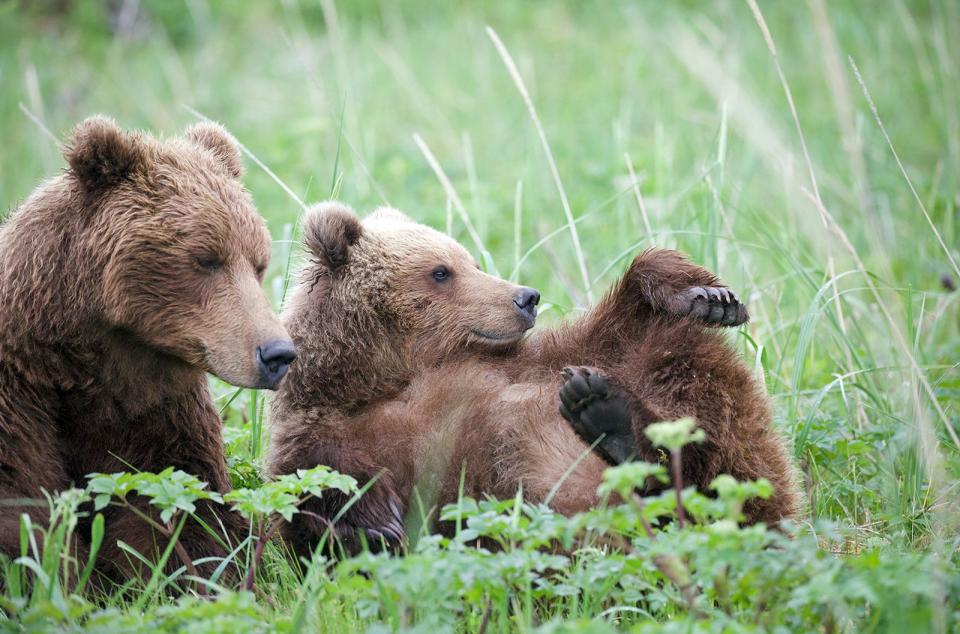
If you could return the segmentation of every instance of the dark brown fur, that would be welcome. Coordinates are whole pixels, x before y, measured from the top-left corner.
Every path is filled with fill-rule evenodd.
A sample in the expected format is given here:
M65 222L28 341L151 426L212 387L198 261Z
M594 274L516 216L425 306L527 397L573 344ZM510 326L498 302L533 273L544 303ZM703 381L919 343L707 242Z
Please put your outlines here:
M131 470L160 471L170 465L196 475L220 493L230 488L221 438L221 421L208 391L205 370L241 385L256 386L255 346L265 339L288 339L258 286L270 252L270 237L239 180L239 153L233 139L215 123L195 126L181 139L159 141L145 135L124 133L110 120L96 116L78 125L65 152L69 170L39 187L0 230L0 505L0 552L18 555L20 514L28 513L37 525L46 522L42 493L86 484L87 473ZM148 557L166 545L139 517L111 508L106 511L106 533L100 557L105 572L117 578L137 567L116 545L119 538ZM180 541L193 558L225 552L196 522L188 522ZM206 506L198 511L216 529L221 521L229 528L238 528L234 514L222 514L218 521ZM84 558L86 550L81 538L76 555ZM25 499L39 500L40 506L15 502ZM207 261L213 256L219 263L214 270ZM144 499L135 503L146 511Z
M498 296L464 282L455 294L413 304L401 300L425 263L459 257L430 242L446 239L439 234L407 236L400 224L371 233L365 221L363 235L346 259L360 259L357 276L373 267L370 262L390 246L365 247L364 240L390 245L393 231L398 250L410 241L421 241L421 255L381 262L386 270L409 266L403 275L384 279L376 294L386 306L358 300L358 290L343 291L352 284L350 265L335 278L318 261L305 268L305 280L283 318L302 355L274 401L270 471L281 474L324 463L364 481L382 474L376 484L342 519L337 531L350 545L361 534L391 537L398 521L392 507L410 510L415 486L428 507L456 501L462 470L465 495L512 497L521 485L528 501L543 501L571 464L589 449L558 414L561 368L570 365L596 366L629 394L642 459L657 462L658 456L641 431L648 423L694 416L709 440L685 451L684 482L703 488L720 472L742 479L769 478L777 491L771 500L750 502L745 510L749 520L774 523L799 513L799 496L785 443L772 426L768 396L720 333L693 319L675 317L676 295L693 286L720 286L716 277L670 250L649 250L638 256L620 280L591 311L570 323L537 331L516 343L496 347L464 339L455 328L435 325L461 322L465 311L482 320L508 309ZM561 485L550 506L565 514L587 510L598 502L596 491L607 462L589 452ZM326 523L309 513L297 516L288 535L303 552L326 528ZM307 510L329 520L343 501L335 497L315 503ZM447 319L424 324L410 314L445 312ZM312 213L349 214L346 210L328 205ZM475 292L485 299L479 308L465 298ZM310 216L305 226L319 226L318 218Z

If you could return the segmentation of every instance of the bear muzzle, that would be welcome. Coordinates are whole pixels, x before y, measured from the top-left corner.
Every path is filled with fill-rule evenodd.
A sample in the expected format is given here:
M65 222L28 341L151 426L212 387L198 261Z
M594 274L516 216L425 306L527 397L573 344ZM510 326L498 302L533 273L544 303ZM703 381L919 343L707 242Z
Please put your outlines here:
M525 322L528 329L534 325L537 314L537 306L540 300L540 293L535 289L528 287L520 287L517 291L513 300L514 308Z
M293 342L289 340L272 340L257 348L257 363L260 375L260 389L275 389L288 370L289 366L296 358L296 351Z

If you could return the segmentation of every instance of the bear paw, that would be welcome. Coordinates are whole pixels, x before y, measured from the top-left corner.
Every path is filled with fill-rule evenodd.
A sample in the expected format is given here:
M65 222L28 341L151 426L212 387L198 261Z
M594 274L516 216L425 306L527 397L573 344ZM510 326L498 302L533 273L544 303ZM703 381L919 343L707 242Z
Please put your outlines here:
M385 475L374 484L341 515L342 504L349 502L346 497L334 493L329 499L309 499L286 529L284 534L300 557L309 557L325 535L329 537L326 547L331 549L331 554L355 555L368 548L371 552L387 551L400 552L406 542L401 501Z
M592 445L600 439L594 448L611 464L621 464L636 454L628 396L611 385L608 377L595 368L581 367L566 367L561 371L565 381L560 390L560 414L587 444Z
M372 552L401 550L406 540L400 499L390 487L378 481L345 513L343 517L334 527L334 536L349 554L361 553L365 546Z
M745 304L741 302L736 293L725 287L698 286L689 288L676 294L668 304L671 311L679 317L689 316L709 325L730 326L738 326L746 322L749 318Z

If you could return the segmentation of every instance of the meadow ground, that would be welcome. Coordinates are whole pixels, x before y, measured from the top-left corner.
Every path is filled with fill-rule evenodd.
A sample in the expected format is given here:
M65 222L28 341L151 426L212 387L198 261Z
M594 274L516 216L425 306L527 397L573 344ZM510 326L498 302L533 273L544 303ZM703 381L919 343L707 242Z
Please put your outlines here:
M944 0L669 3L557 2L276 2L134 1L16 2L0 1L0 205L11 211L44 178L64 168L56 143L83 116L102 111L123 124L173 135L202 115L223 122L251 153L246 181L276 240L267 288L278 307L299 257L296 225L303 204L337 196L363 213L386 202L463 240L489 269L542 290L545 322L578 310L599 294L640 250L650 245L678 248L715 271L749 300L754 321L729 337L763 377L776 402L776 423L790 439L806 480L809 516L792 540L723 522L680 531L672 524L652 541L612 510L570 523L512 502L467 510L469 529L505 544L497 554L424 535L404 558L369 555L297 569L269 547L252 593L224 590L216 601L183 595L156 576L110 597L63 595L50 561L4 563L0 630L183 631L608 631L960 631L960 309L954 287L960 283L960 3ZM235 482L256 490L263 447L263 396L213 385L226 415ZM585 528L623 535L628 549L586 547L565 557L540 551L541 538ZM684 578L667 575L650 561L667 551L679 558ZM229 565L245 566L253 539ZM581 249L575 248L567 217L574 219Z

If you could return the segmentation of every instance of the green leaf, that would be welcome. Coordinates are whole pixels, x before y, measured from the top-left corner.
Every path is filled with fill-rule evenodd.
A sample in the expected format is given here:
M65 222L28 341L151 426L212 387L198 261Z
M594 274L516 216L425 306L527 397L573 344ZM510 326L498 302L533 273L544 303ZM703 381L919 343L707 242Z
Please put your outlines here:
M294 474L284 475L255 489L245 488L235 489L224 496L224 500L233 505L233 509L249 519L260 518L274 514L278 514L288 521L298 512L298 506L306 494L321 498L325 491L335 490L347 495L357 490L357 483L355 479L335 471L326 466L320 465L310 469L299 470Z
M161 510L160 517L164 523L169 522L177 512L193 513L196 509L196 502L202 500L222 502L222 498L218 493L207 490L207 483L201 481L195 476L170 467L156 474L147 472L103 474L90 474L86 492L94 495L94 510L101 510L114 498L125 500L129 493L134 492L149 499L151 505Z
M661 465L639 461L627 462L617 466L606 469L603 474L603 481L598 488L598 494L602 497L606 497L613 493L617 493L624 500L629 499L636 489L643 487L648 478L653 478L665 483L668 479L665 467Z
M678 451L687 444L703 442L706 438L705 431L696 427L695 419L687 417L676 421L650 424L643 431L654 445L666 448L672 453Z

